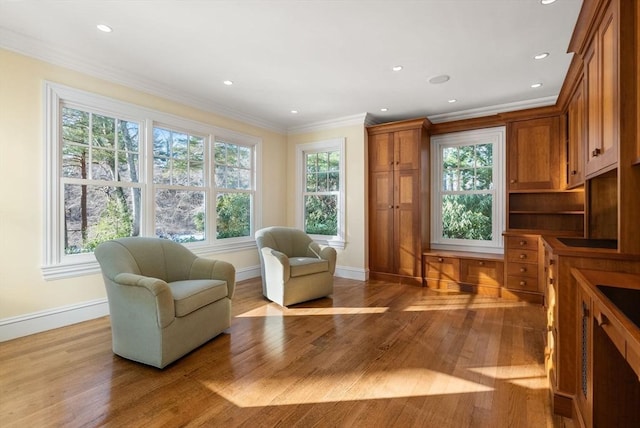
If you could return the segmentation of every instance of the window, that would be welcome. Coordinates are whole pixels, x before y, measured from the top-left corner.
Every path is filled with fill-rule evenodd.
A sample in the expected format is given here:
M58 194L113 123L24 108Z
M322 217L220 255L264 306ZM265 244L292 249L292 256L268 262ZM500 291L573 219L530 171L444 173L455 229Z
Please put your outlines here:
M194 252L207 253L255 246L252 236L256 227L256 181L260 143L259 139L53 84L45 84L46 108L45 165L46 171L44 277L50 279L94 272L99 268L92 253L99 242L125 236L156 236L187 244Z
M504 188L503 184L504 168L504 127L455 133L431 137L433 162L432 173L433 199L432 220L432 247L441 249L448 248L472 247L473 250L498 251L502 248L502 232L504 228Z
M336 139L308 144L301 144L297 146L297 167L299 180L297 181L298 195L297 210L298 226L304 230L316 240L340 248L344 248L344 139Z

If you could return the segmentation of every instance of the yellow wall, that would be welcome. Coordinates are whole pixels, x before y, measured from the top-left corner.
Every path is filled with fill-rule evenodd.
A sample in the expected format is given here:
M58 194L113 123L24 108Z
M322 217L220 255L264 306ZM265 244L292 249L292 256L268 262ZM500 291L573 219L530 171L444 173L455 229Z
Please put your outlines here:
M287 198L282 185L287 181L287 138L283 135L190 107L5 50L0 50L0 320L99 299L106 297L103 284L99 275L94 275L51 281L44 281L41 274L43 233L43 81L47 80L145 107L262 138L263 174L270 179L263 184L263 201L270 201L262 206L262 226L281 224L288 214L286 210ZM227 254L216 254L215 258L231 261L238 269L259 266L259 261L255 249Z
M367 200L366 195L366 131L363 124L300 134L288 135L288 172L287 193L289 197L287 204L287 219L289 225L295 225L295 197L296 193L294 177L296 177L296 145L322 141L339 138L345 138L346 206L346 244L344 250L338 250L338 262L339 268L351 268L364 275L367 264L366 239Z

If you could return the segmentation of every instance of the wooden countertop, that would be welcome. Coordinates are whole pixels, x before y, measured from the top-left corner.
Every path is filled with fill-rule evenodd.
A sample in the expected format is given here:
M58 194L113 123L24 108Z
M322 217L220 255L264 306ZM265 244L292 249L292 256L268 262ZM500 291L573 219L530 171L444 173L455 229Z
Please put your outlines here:
M608 259L627 260L636 260L640 261L640 255L621 253L616 249L581 247L569 246L559 241L557 236L545 235L541 235L542 240L553 250L554 254L568 256L592 258L598 258L603 257Z

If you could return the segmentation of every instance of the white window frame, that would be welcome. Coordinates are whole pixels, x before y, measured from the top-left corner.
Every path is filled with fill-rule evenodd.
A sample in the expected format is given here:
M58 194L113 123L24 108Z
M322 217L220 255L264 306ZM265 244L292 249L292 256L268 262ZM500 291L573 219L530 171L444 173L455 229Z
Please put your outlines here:
M63 194L61 180L62 144L60 119L63 105L78 108L140 123L140 171L141 203L144 208L140 228L140 236L155 236L154 223L154 183L150 177L153 172L153 127L158 126L187 132L205 137L205 173L207 200L207 237L205 241L184 244L196 254L204 255L255 248L254 234L261 226L261 177L262 143L261 138L202 123L154 110L50 82L44 82L44 157L43 161L44 171L44 200L42 273L46 280L65 278L97 273L101 271L93 253L65 255L63 235L65 223ZM216 240L215 180L213 172L213 142L217 139L226 142L251 147L253 151L252 198L250 236Z
M502 233L505 228L505 191L506 187L504 181L506 164L505 155L505 141L506 131L505 126L451 133L431 137L431 185L432 191L431 208L431 248L436 249L496 253L503 253L503 240ZM487 241L443 238L442 233L442 205L443 185L442 181L443 173L443 160L442 153L444 147L473 145L493 143L493 188L491 192L493 197L492 210L492 241Z
M306 153L315 153L333 151L338 151L340 156L339 171L338 221L338 232L336 236L318 235L309 235L318 243L340 249L345 249L345 221L346 217L345 212L346 201L345 176L345 138L336 138L317 142L297 144L296 149L296 227L300 229L304 230L304 195L305 191L304 186L306 182L305 157Z

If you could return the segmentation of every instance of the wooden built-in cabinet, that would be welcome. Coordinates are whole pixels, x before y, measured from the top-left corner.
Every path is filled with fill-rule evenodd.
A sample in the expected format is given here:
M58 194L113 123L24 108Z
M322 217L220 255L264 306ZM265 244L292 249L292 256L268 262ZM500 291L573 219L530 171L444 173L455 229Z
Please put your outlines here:
M543 303L543 294L539 286L540 255L539 246L539 235L531 234L517 234L513 232L505 232L505 286L509 292L523 300L539 303Z
M423 253L425 284L430 288L454 291L465 291L483 295L502 296L501 289L503 285L504 264L502 254L497 254L436 250Z
M617 304L626 304L625 310L639 310L624 301L616 302L609 299L599 287L605 285L615 294L626 297L640 293L640 276L624 273L583 269L572 269L572 274L576 281L576 298L577 363L578 375L575 402L575 415L579 425L586 428L599 427L637 427L640 419L640 359L637 350L640 346L640 328L627 317Z
M369 266L372 278L420 284L422 283L422 251L429 243L429 138L427 129L429 124L427 119L418 119L368 127L369 178Z
M586 91L587 147L585 171L587 178L599 174L615 167L618 159L618 108L619 104L618 77L618 13L614 0L608 7L598 27L584 56L584 75Z
M513 122L508 125L508 141L507 145L508 161L508 191L523 190L560 189L562 175L560 159L562 147L560 139L560 120L559 116Z
M567 108L567 188L574 188L584 184L584 166L585 162L584 149L586 132L585 129L585 101L582 78L580 80Z

